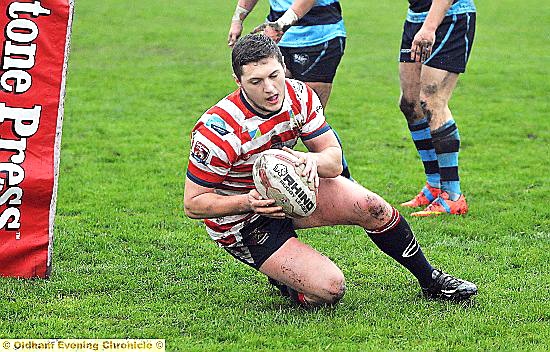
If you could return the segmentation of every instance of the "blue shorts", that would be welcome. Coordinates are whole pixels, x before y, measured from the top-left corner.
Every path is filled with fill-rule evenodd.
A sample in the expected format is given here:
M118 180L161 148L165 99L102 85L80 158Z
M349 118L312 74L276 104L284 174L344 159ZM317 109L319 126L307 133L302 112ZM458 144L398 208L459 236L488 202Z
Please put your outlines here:
M303 47L279 47L284 57L285 65L291 73L293 78L305 82L317 82L332 83L338 66L344 53L346 37L337 37L318 45Z
M284 244L289 239L293 237L297 237L292 220L288 218L282 219L276 219L265 217L261 217L246 226L240 231L243 239L230 247L222 247L229 253L237 259L258 270L264 262Z
M425 65L439 69L455 73L461 73L465 72L466 66L471 50L474 38L476 18L476 13L466 13L446 16L436 31L436 40L432 49L432 54L424 63ZM421 27L423 23L416 23L405 21L402 38L400 54L400 62L415 62L410 57L410 51L414 37Z

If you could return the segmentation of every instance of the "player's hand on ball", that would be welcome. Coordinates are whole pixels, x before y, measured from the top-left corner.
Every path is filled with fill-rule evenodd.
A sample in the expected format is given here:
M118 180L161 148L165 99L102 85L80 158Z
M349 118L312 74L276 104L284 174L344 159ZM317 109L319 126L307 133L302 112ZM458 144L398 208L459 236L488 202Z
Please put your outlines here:
M264 199L255 189L248 192L248 201L250 208L254 213L268 217L277 218L281 219L286 217L281 206L275 206L275 199Z
M238 21L232 21L228 35L228 46L232 48L236 42L239 37L241 36L243 28L242 22Z
M313 154L293 150L283 146L283 150L291 154L297 158L295 162L295 166L305 165L302 171L302 176L307 177L308 183L312 183L317 189L319 186L319 181L317 160Z
M262 33L269 37L277 43L280 41L284 33L284 29L276 22L265 22L253 29L252 33L255 33L264 32Z

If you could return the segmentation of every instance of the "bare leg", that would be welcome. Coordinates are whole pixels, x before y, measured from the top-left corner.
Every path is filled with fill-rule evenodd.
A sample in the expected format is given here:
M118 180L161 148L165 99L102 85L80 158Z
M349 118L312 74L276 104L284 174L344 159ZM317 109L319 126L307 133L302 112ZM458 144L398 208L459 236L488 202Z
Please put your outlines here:
M332 83L318 82L305 82L308 86L312 88L318 96L320 100L323 107L324 108L326 108L331 92L332 87Z
M452 115L448 105L450 98L458 80L459 74L446 71L426 66L422 66L421 79L420 100L425 114L428 118L431 130L433 131L441 127L448 121L452 119Z
M407 121L410 124L423 118L424 116L420 101L420 95L421 85L420 81L422 69L422 65L419 63L399 63L399 71L401 94L399 101L399 106Z
M345 281L344 276L340 269L329 259L307 245L295 238L291 238L280 248L265 261L259 269L263 273L272 278L286 285L299 292L303 293L307 302L312 305L333 304L337 302L343 297L345 290Z
M321 178L317 200L317 207L313 214L307 218L295 219L293 220L295 228L309 228L322 226L339 225L357 225L367 229L376 229L386 224L390 219L392 215L392 207L381 197L358 184L346 179L342 177L334 178Z
M329 99L332 87L332 83L320 82L303 82L305 83L311 88L313 89L318 96L324 109L325 109ZM287 69L285 72L285 76L289 78L293 78L292 73Z

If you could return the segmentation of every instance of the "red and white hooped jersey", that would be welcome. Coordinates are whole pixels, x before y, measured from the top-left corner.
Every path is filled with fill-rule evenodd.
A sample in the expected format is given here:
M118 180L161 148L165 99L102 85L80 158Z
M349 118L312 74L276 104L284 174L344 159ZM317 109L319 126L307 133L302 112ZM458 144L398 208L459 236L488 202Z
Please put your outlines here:
M316 94L305 83L286 78L285 96L281 110L269 115L259 115L246 101L240 89L227 96L203 114L192 131L190 154L186 178L204 187L215 188L218 194L228 195L245 194L254 188L252 176L252 167L259 153L269 149L286 147L293 148L300 137L303 140L311 139L330 130L330 126L326 123L322 106ZM241 240L239 231L247 224L259 217L256 213L248 213L204 220L209 235L221 246L230 246Z

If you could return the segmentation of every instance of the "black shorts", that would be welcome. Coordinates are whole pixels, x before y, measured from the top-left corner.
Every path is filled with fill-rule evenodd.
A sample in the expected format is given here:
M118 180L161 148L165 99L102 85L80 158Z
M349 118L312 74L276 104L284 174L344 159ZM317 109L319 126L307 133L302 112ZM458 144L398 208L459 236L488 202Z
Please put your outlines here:
M319 82L332 83L338 66L344 53L346 37L337 37L318 45L298 48L292 47L279 47L284 57L285 65L291 73L293 78L305 82Z
M436 40L432 49L432 54L424 63L425 65L450 72L459 73L465 72L466 66L471 50L474 38L476 18L476 13L466 13L464 14L452 15L446 16L436 31ZM414 37L421 27L423 23L413 23L405 20L402 38L400 54L400 62L415 62L410 57L410 51Z
M283 219L277 219L261 217L241 230L243 240L229 247L222 247L228 252L237 259L249 265L258 270L263 263L289 239L293 237L297 237L293 224L292 219L287 218Z

